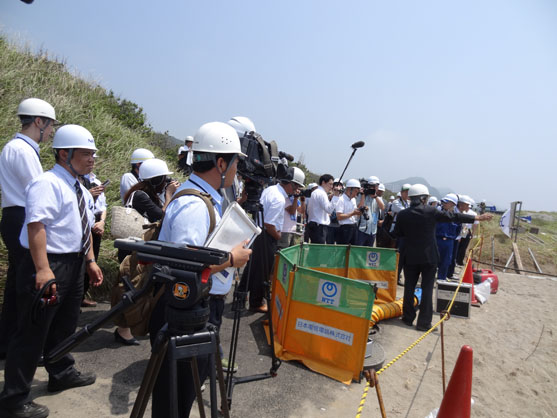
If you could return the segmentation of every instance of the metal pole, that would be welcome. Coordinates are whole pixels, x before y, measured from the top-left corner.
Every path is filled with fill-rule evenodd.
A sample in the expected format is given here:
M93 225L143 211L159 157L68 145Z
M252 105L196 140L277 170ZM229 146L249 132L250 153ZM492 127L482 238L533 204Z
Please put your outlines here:
M444 322L445 321L441 322L441 347L442 367L442 379L443 391L443 395L445 395L446 386L445 375L445 365L444 344Z

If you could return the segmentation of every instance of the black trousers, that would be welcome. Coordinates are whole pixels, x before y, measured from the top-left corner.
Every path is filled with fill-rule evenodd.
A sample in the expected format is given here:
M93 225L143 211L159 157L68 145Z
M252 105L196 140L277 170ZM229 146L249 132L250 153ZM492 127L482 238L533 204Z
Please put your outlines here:
M357 226L354 222L354 224L350 224L340 225L340 226L336 235L336 240L337 244L346 245L350 244L352 245L356 245L356 240Z
M7 249L8 255L8 267L4 291L4 298L0 320L0 353L6 353L8 348L9 342L16 331L17 321L16 286L17 269L23 257L24 249L21 245L19 239L20 233L25 221L25 207L14 206L3 208L2 213L2 218L0 222L0 231L2 239Z
M249 302L251 307L258 307L262 305L265 294L265 281L270 280L270 274L272 273L274 262L274 257L277 250L277 240L275 239L264 230L255 240L252 248L253 251L248 264L244 270L242 276L240 283L240 289L243 291L249 291Z
M311 222L307 224L307 229L309 233L309 238L311 243L318 244L326 244L327 230L328 229L327 225L319 224L315 222Z
M414 292L421 273L422 279L421 283L422 295L419 307L419 314L417 322L417 326L430 328L431 324L433 312L432 301L432 296L436 271L437 267L435 264L409 264L405 263L403 268L405 277L404 288L403 311L403 320L409 323L413 322L416 317L416 311L414 306Z
M41 353L46 354L59 343L75 332L77 324L83 291L84 263L83 257L76 254L48 254L49 264L55 276L57 287L58 304L44 308L35 316L32 307L36 293L35 286L35 268L29 251L26 250L17 274L17 313L18 317L17 330L9 345L5 366L5 386L0 396L0 404L10 408L20 406L27 402L33 379ZM69 353L58 361L44 365L50 377L57 380L62 379L73 370L75 360Z
M459 265L464 265L467 249L472 236L469 232L465 238L461 238L456 257L456 263Z

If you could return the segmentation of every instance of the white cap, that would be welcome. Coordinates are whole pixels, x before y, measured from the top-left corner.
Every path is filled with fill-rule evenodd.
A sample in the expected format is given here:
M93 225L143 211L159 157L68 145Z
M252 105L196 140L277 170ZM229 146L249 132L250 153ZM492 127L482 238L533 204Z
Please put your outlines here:
M24 100L19 104L17 114L19 116L28 116L45 117L56 121L55 111L52 105L45 101L41 99L35 98L29 98Z
M133 164L142 163L147 160L150 159L154 158L154 154L150 151L144 148L139 148L135 150L134 150L131 156L130 163Z
M346 188L360 188L361 186L360 181L356 179L350 179L345 183Z
M169 171L167 164L162 160L153 158L146 161L139 167L139 177L141 180L145 180L165 175L169 175L174 174Z

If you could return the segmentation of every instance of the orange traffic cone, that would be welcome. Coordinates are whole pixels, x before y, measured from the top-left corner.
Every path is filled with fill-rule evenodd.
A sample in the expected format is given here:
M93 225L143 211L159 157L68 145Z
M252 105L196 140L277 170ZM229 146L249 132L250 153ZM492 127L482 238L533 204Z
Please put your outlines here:
M436 418L469 418L471 413L471 398L472 378L473 356L473 351L470 346L464 345L462 347L440 407Z
M463 278L463 283L466 283L471 284L471 304L476 306L480 306L480 302L476 299L474 290L474 286L473 273L472 264L470 259L468 259L467 262Z

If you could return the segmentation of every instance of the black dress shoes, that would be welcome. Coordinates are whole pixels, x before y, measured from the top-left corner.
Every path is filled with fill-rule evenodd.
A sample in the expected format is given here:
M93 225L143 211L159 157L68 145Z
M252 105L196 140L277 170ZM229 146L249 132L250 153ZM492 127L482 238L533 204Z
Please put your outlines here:
M134 337L127 339L124 338L119 334L117 328L114 332L114 337L116 342L126 345L140 345L140 342Z
M91 373L82 373L73 368L72 372L60 379L49 378L47 389L50 392L56 392L72 388L86 386L95 383L96 379L95 374Z
M8 408L0 407L0 416L3 418L44 418L48 417L49 413L49 409L45 406L37 404L32 401L30 401L19 407L15 408Z

